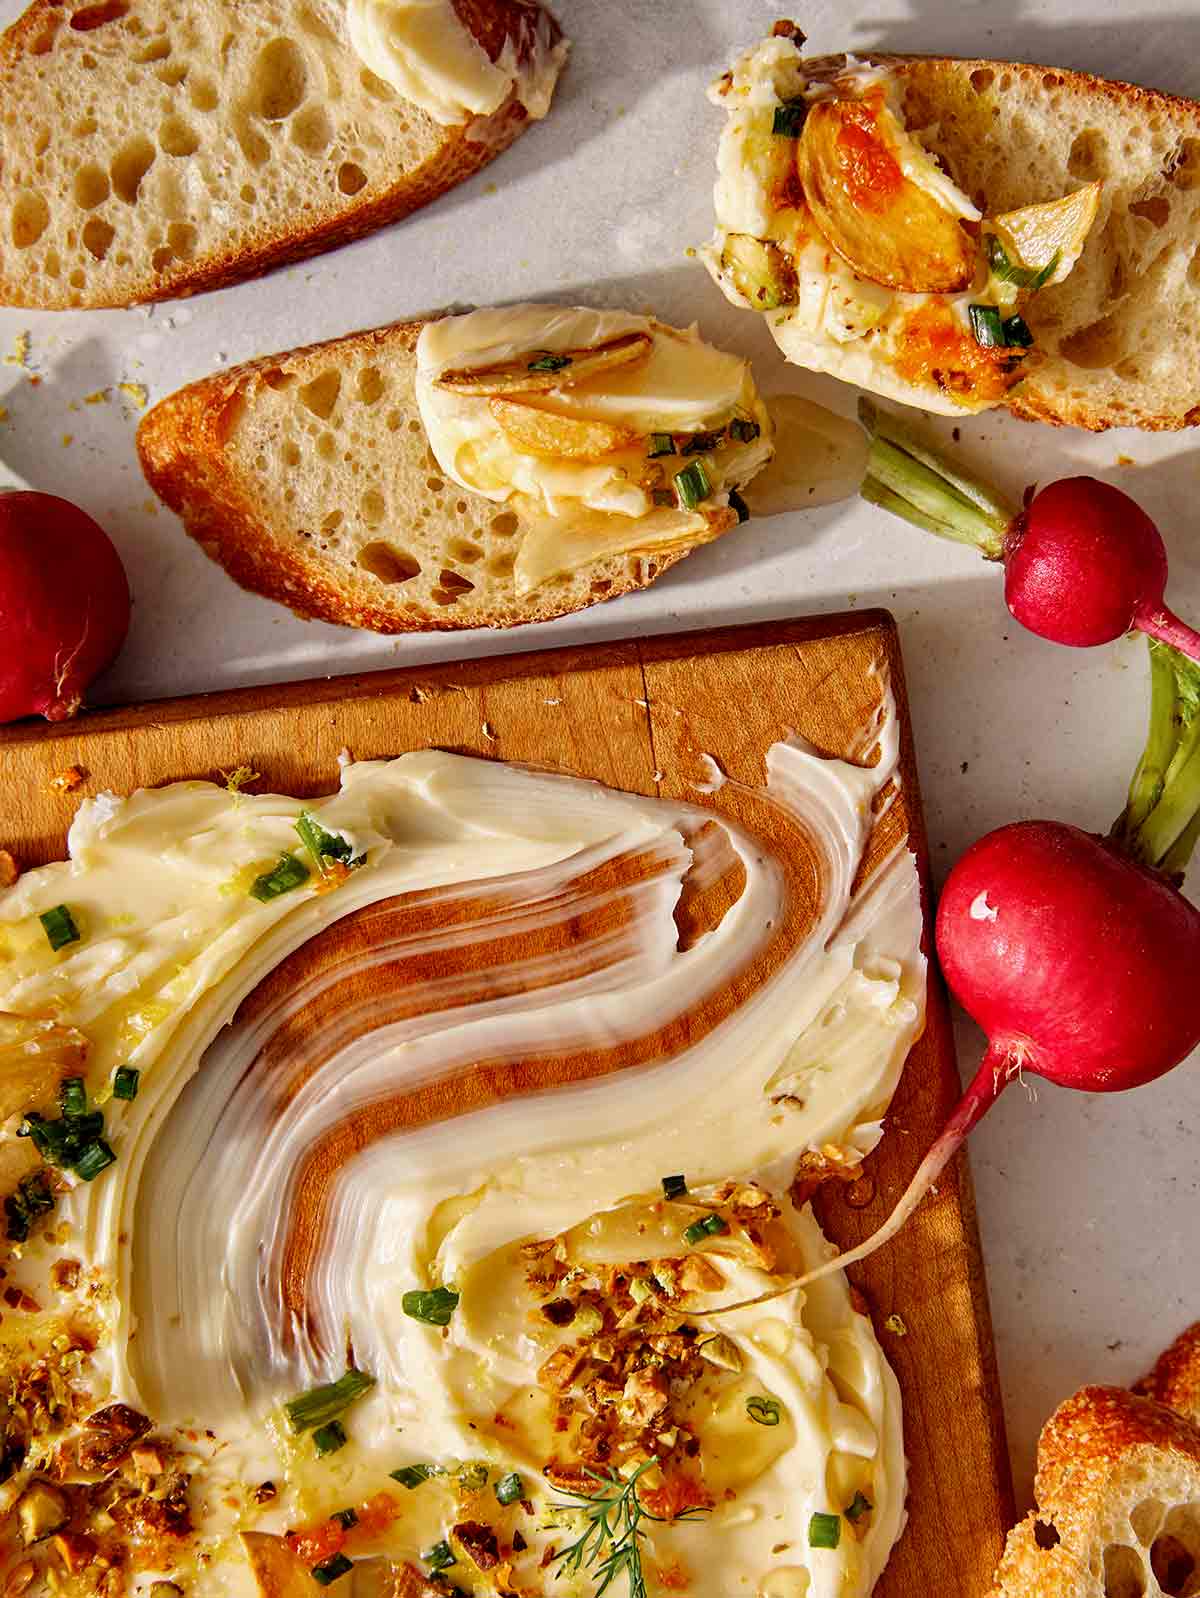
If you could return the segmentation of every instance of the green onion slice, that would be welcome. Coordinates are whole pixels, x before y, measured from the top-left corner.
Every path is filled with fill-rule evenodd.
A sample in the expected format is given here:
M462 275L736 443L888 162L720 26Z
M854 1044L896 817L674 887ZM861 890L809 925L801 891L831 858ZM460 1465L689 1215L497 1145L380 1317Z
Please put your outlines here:
M431 1290L415 1290L404 1293L401 1302L402 1311L410 1317L430 1325L447 1326L459 1301L460 1296L453 1288L439 1287Z
M527 370L531 372L555 372L563 369L571 364L573 359L570 355L558 354L549 351L541 353L538 358L528 363Z
M337 1523L345 1530L350 1530L358 1524L358 1516L356 1510L351 1507L333 1513L329 1518Z
M509 1505L520 1500L525 1495L520 1475L514 1471L500 1478L494 1487L495 1496L501 1505Z
M677 496L669 490L663 489L654 489L651 493L651 500L654 505L665 508L677 506Z
M679 503L686 509L692 510L711 495L713 491L712 483L703 459L697 458L675 476L674 480Z
M729 1230L727 1222L718 1214L712 1213L690 1224L682 1233L684 1241L690 1244L698 1244L708 1237L725 1233Z
M102 1139L98 1139L86 1146L73 1162L72 1169L82 1180L90 1182L96 1178L102 1171L115 1162L116 1156L111 1147Z
M434 1476L441 1474L439 1468L430 1464L421 1463L402 1467L389 1472L389 1477L406 1488L412 1490L422 1485Z
M654 432L649 435L649 446L646 457L651 459L662 456L674 455L676 451L673 436L666 432Z
M1011 347L1016 346L1027 348L1033 345L1034 339L1032 332L1022 317L1018 315L1013 315L1005 320L1002 325L1006 345Z
M968 308L972 332L977 343L984 348L1004 347L1006 342L1002 320L999 310L993 306L972 303Z
M717 447L724 435L724 428L710 431L693 434L689 436L680 453L685 456L705 453Z
M366 1372L350 1368L334 1383L318 1386L287 1402L284 1407L289 1424L296 1433L324 1425L338 1418L359 1398L375 1384L375 1379Z
M1056 251L1048 262L1040 269L1027 268L1012 261L998 237L990 233L986 238L987 257L991 272L1000 281L1010 282L1018 287L1026 287L1035 292L1043 286L1055 272L1061 257L1061 251Z
M740 442L751 442L759 436L761 431L760 424L751 419L734 417L729 424L729 433L732 438Z
M746 1410L751 1420L758 1424L769 1427L774 1427L780 1424L783 1413L782 1407L778 1401L764 1396L751 1396L746 1399Z
M87 1113L87 1094L85 1080L81 1077L69 1077L62 1080L59 1087L59 1104L63 1116L67 1118L82 1117Z
M112 1089L113 1098L130 1102L136 1098L140 1082L140 1072L136 1069L125 1065L117 1068L113 1078Z
M39 919L52 950L56 951L67 945L80 940L80 933L69 908L63 903L39 914Z
M311 1575L318 1584L326 1587L353 1570L352 1561L339 1552L312 1568Z
M315 1429L312 1434L315 1450L318 1457L322 1457L339 1450L345 1445L348 1439L344 1428L339 1420L333 1420Z
M841 1534L841 1519L839 1515L815 1511L810 1520L808 1534L809 1545L814 1548L835 1549L839 1546Z
M870 1513L874 1506L861 1491L857 1491L851 1503L844 1511L845 1517L853 1524L858 1522L864 1514Z
M664 1197L669 1200L681 1197L687 1193L687 1186L686 1177L682 1174L678 1175L665 1176L660 1180Z
M352 846L346 838L328 831L308 811L303 811L295 824L295 829L323 875L327 874L325 860L333 860L349 865L354 863Z
M750 519L751 513L746 501L736 489L731 489L728 493L728 501L730 506L737 513L739 525L744 523Z
M268 902L300 886L310 878L309 869L293 854L284 851L275 867L255 879L249 891L250 895L261 902Z
M807 105L803 97L794 97L781 103L775 107L771 131L774 135L792 138L799 138L806 117Z
M423 1562L427 1564L434 1573L451 1566L457 1562L454 1554L447 1541L443 1539L434 1545L420 1556Z

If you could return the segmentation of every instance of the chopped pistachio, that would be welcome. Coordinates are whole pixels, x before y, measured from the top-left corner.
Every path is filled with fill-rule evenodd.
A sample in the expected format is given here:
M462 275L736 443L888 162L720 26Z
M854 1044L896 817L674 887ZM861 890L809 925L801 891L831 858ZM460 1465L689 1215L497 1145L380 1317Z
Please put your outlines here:
M716 1366L735 1372L741 1372L744 1365L743 1357L737 1345L725 1334L718 1333L706 1339L697 1346L697 1350L703 1359Z

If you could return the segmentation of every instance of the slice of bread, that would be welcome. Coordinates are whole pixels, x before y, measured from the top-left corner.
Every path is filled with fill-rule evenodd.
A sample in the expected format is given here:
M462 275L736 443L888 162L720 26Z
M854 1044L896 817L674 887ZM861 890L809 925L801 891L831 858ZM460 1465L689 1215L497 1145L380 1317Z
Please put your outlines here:
M1189 1598L1200 1589L1200 1427L1157 1401L1119 1389L1088 1387L1061 1404L1043 1430L1039 1444L1035 1490L1038 1507L1010 1533L997 1573L993 1598Z
M1007 401L1016 415L1097 430L1124 425L1173 430L1200 422L1200 104L1081 72L991 61L867 55L895 67L901 79L905 118L964 190L993 215L1057 197L1097 178L1103 183L1100 211L1081 258L1065 281L1038 294L1026 314L1044 358Z
M385 327L247 363L190 385L165 399L142 419L137 442L143 470L154 491L182 517L187 531L243 587L289 606L296 614L390 633L511 625L546 620L646 585L690 551L674 547L652 557L612 556L518 597L512 576L520 526L516 513L447 481L429 447L414 395L415 349L422 322Z
M37 0L0 38L0 303L37 308L119 306L210 289L356 238L429 202L486 164L526 127L529 115L514 90L493 115L444 127L369 71L348 41L345 5L331 0ZM565 51L557 24L534 0L452 0L455 14L494 62L506 48L524 63L540 52L551 82Z

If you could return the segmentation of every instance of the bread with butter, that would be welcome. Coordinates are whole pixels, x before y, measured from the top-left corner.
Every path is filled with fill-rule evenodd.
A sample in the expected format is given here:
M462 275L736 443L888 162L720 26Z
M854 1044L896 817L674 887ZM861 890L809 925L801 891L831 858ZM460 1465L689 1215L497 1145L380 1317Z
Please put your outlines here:
M480 169L545 110L567 48L555 21L535 0L446 0L436 48L455 41L464 99L495 108L480 112L445 102L455 94L428 66L429 97L421 89L421 40L394 75L432 106L432 114L372 70L350 35L351 6L316 0L37 0L0 38L0 201L7 221L0 244L0 303L42 309L129 305L207 290L349 241L413 211ZM360 0L362 14L385 0Z
M423 322L396 324L258 360L212 375L169 396L145 416L138 432L138 450L145 476L157 494L180 515L190 536L242 586L309 617L391 633L511 625L547 620L649 584L693 548L737 525L737 511L713 500L691 535L660 548L601 555L523 591L514 568L528 529L513 509L450 482L431 449L416 399L417 346Z

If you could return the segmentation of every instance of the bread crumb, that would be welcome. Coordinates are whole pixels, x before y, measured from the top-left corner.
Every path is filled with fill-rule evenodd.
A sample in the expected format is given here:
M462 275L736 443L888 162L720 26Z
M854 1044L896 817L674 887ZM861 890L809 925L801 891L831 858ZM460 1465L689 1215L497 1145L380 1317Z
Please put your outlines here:
M4 406L0 404L0 422L3 422L7 420L9 415L8 409Z
M11 887L17 880L20 874L20 870L12 854L7 849L0 849L0 888Z
M97 390L90 394L85 396L84 403L88 405L95 405L103 403L108 403L111 393L111 389L106 387Z
M140 410L145 409L148 399L148 390L144 384L125 381L118 384L118 390Z
M1116 458L1116 466L1125 467L1133 466L1137 464L1133 457L1123 454L1118 454Z
M85 778L85 773L77 764L61 770L50 780L49 787L52 792L61 793L67 793L72 792L80 786Z
M148 515L156 515L158 508L158 501L152 497L148 497L142 503L142 509Z
M4 364L23 368L27 366L31 345L31 338L29 333L25 331L17 335L14 341L12 352L4 357Z
M61 443L64 448L69 446L74 441L74 434L67 432L62 435L61 439Z
M906 1324L901 1316L897 1313L893 1313L884 1320L884 1328L900 1338L906 1336L908 1331Z

